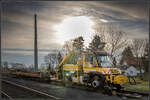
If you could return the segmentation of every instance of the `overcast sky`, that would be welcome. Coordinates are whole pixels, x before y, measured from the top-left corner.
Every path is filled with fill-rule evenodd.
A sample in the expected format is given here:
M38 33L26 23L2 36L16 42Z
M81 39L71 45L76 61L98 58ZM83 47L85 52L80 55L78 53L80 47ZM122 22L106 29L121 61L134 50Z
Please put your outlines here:
M62 46L66 40L72 39L78 36L83 36L85 41L85 45L89 44L92 35L94 35L95 29L99 29L100 25L114 23L120 26L120 29L126 32L128 37L132 39L135 38L139 38L141 39L148 38L149 28L148 30L149 24L148 13L148 4L145 2L111 2L89 1L79 1L81 2L73 1L46 1L42 2L4 2L2 5L2 50L3 55L2 60L7 60L10 62L33 63L33 50L32 52L34 41L34 14L37 13L38 25L38 45L40 57L47 53L53 51L48 51L54 49L62 49Z

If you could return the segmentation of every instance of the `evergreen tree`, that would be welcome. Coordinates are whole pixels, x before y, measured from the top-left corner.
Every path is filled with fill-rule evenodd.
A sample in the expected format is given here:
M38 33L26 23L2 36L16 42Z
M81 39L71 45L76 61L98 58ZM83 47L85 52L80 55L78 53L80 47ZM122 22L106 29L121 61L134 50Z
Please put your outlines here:
M62 57L61 53L59 52L57 56L58 62L59 64L61 62L63 58Z
M129 46L125 48L122 54L123 54L124 57L133 57L133 54L131 50L130 46Z
M73 40L73 45L74 49L78 50L80 50L78 51L83 50L84 44L84 40L82 36L78 37Z
M103 43L101 37L99 35L95 35L92 41L89 45L89 49L93 51L100 51L104 49L105 45L104 41Z
M127 62L134 59L131 59L134 57L130 47L129 45L128 47L126 47L122 53L122 58L120 62L121 66L123 63L123 61L127 61Z

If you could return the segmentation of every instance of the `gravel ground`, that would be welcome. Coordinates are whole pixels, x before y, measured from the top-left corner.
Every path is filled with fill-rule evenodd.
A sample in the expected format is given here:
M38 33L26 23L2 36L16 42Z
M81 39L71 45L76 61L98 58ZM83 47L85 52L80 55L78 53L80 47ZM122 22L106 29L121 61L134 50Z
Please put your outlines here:
M139 99L133 99L125 97L111 96L106 95L99 93L90 91L82 90L83 89L70 88L62 86L55 85L48 83L42 83L28 80L20 79L4 77L3 78L8 80L13 81L19 84L19 83L25 85L34 89L39 90L43 92L45 92L49 94L57 97L62 98L66 100L71 100L69 99L74 100L72 99L79 100L100 100L98 99L107 100L139 100ZM140 100L148 100L147 96L140 99Z

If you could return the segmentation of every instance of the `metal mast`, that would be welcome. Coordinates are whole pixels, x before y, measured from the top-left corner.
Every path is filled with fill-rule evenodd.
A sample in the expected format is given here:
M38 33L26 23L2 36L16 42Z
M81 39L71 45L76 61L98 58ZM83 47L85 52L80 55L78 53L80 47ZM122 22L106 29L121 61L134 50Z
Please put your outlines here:
M38 52L37 39L37 15L35 13L34 18L34 32L35 32L34 36L35 34L34 39L34 64L35 72L38 72Z

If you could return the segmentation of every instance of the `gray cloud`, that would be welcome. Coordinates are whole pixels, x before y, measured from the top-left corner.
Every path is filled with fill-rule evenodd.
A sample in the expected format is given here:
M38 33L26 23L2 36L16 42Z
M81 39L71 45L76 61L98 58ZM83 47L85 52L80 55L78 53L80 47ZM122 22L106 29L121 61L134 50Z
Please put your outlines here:
M103 19L115 24L119 24L121 29L126 32L129 38L144 38L148 37L148 15L147 10L148 6L149 5L144 2L111 2L89 1L82 1L78 2L74 1L41 1L37 2L33 1L35 2L7 2L2 4L2 39L2 46L3 48L7 48L7 50L4 49L2 53L3 53L2 60L4 61L6 60L12 62L19 62L24 63L33 64L33 51L34 27L34 13L37 13L38 17L38 41L39 45L38 46L40 50L39 51L39 63L42 63L44 55L50 52L52 52L48 50L55 49L61 49L61 45L57 43L56 42L56 38L55 34L56 30L53 29L53 25L56 25L61 23L66 16L87 16L93 20L96 24L94 27L99 28L101 27L98 25L108 24L110 23L104 23L99 20ZM13 49L17 48L16 51Z
M122 29L128 32L131 37L134 38L146 37L148 34L147 22L147 18L145 9L147 9L146 3L142 3L124 2L123 3L119 2L111 3L113 2L105 2L91 1L79 2L69 1L71 2L63 1L64 2L58 1L51 1L49 2L19 2L13 3L15 2L10 2L3 4L3 16L2 37L3 47L9 47L14 48L12 47L25 48L33 48L33 35L34 31L33 29L34 13L38 13L38 19L39 47L42 48L56 48L54 47L59 48L60 46L59 44L55 43L55 29L54 31L52 27L54 24L58 24L62 22L65 16L89 16L96 24L98 28L98 26L100 22L99 19L104 19L110 21L108 22L112 22L120 24ZM142 36L132 35L134 34L139 34ZM145 33L143 34L140 33Z
M129 2L125 1L127 2L106 2L104 3L106 6L115 10L117 10L133 17L136 18L148 20L148 2L147 1L143 1L142 3L142 1L138 2L131 1Z

